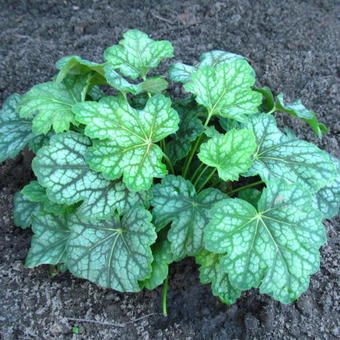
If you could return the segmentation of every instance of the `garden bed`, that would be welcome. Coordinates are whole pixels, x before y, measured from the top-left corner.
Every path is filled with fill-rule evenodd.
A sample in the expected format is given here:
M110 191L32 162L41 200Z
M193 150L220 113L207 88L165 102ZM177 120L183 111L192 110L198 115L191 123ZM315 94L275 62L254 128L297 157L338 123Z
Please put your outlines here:
M287 116L282 116L279 120L292 128L299 137L315 143L340 159L340 118L339 107L340 77L339 60L340 6L337 0L331 1L192 1L57 1L49 0L21 1L3 0L0 7L0 104L12 92L24 93L36 83L48 81L55 72L53 62L65 55L79 54L86 59L99 62L103 49L118 42L123 32L131 28L137 28L149 34L155 39L168 39L174 44L177 60L193 64L202 52L213 49L221 49L246 56L255 68L260 86L269 85L276 93L283 92L289 101L298 98L318 113L319 120L330 127L330 132L320 141L305 124ZM171 267L168 301L169 317L161 316L161 288L136 294L125 294L102 288L84 280L77 279L66 273L51 278L46 265L35 269L25 269L23 264L31 239L31 232L12 226L12 195L33 178L28 158L21 155L0 165L0 330L4 339L111 339L116 337L120 339L228 339L279 339L300 338L332 339L340 336L340 328L336 311L339 311L339 288L337 278L339 274L339 216L325 222L328 235L328 244L322 248L321 270L312 277L309 290L295 303L283 305L267 296L262 296L255 290L244 293L237 303L231 306L224 305L211 295L210 287L199 284L197 269L193 260L186 260ZM180 87L172 88L176 95L180 95ZM78 336L72 332L72 327L78 327ZM87 319L86 323L70 319Z

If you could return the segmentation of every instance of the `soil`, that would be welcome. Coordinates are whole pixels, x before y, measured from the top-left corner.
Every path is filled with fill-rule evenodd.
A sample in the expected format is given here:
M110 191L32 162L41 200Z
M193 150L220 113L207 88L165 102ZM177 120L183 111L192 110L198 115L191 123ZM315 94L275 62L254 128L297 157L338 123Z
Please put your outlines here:
M55 72L54 62L62 56L76 54L93 61L100 61L105 48L116 43L127 29L134 28L143 30L154 38L170 40L174 45L177 60L190 63L195 62L200 54L210 49L221 49L246 56L256 69L259 85L269 85L276 93L284 92L289 100L301 97L306 105L315 109L321 121L330 126L330 133L320 140L302 123L283 115L279 116L280 123L288 125L301 137L317 144L335 156L340 157L340 118L339 114L340 70L339 54L340 50L340 2L335 0L192 1L183 0L161 1L140 1L0 0L0 103L12 92L24 93L36 83L48 81ZM172 266L168 299L169 314L167 318L161 315L161 288L136 294L125 294L101 288L85 280L76 279L67 273L54 277L49 276L47 265L32 269L24 269L23 262L30 244L31 232L12 226L12 195L33 177L29 163L23 155L2 164L0 168L0 217L1 221L0 248L0 326L2 339L247 339L334 339L340 337L339 312L339 240L337 233L340 222L339 216L324 222L328 235L328 244L321 248L321 270L312 276L309 290L296 302L286 305L281 304L255 290L244 293L237 303L231 306L224 305L211 295L210 287L199 283L196 265L191 258ZM78 318L118 324L112 325L73 321L67 318ZM180 94L180 87L174 87L173 92ZM72 327L78 327L78 334L72 333Z

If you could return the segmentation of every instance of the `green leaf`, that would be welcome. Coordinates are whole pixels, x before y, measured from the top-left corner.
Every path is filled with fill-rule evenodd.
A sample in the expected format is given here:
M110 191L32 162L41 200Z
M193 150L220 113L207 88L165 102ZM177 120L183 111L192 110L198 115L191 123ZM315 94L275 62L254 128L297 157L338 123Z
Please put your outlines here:
M67 75L82 75L93 71L101 75L102 80L104 80L104 64L100 64L92 62L85 60L78 56L66 56L60 59L56 63L56 67L59 71L58 76L57 74L56 82L59 83L63 81Z
M237 60L245 60L243 56L228 52L219 50L214 50L202 54L200 57L200 61L198 65L198 67L211 66L215 67L219 65L228 63L233 62Z
M168 233L168 239L171 244L171 251L176 259L180 259L186 256L193 256L203 249L203 231L208 222L208 218L207 213L213 204L225 198L227 196L215 188L206 189L197 194L195 189L191 182L179 176L168 175L163 179L161 184L153 185L151 205L155 208L153 209L154 223L158 230L162 228L171 222L171 227Z
M28 142L32 140L35 136L30 129L32 128L30 120L22 119L17 115L16 110L21 100L21 96L17 94L13 94L6 99L0 112L0 162L1 162L9 158L15 158L20 151L26 146Z
M236 129L240 129L242 128L242 124L239 122L233 119L220 117L219 120L220 125L223 129L224 131L228 132L229 130Z
M324 216L324 218L331 218L337 215L339 211L340 203L340 161L334 157L333 160L337 166L337 175L335 179L331 182L319 190L316 194L314 198L314 207L320 211Z
M172 81L185 83L189 81L190 81L192 74L197 70L195 66L187 65L179 62L171 64L168 71L169 73L169 77Z
M161 93L162 92L168 88L168 83L163 77L159 76L155 76L155 77L148 78L139 85L140 91L141 92L149 92L155 94Z
M192 105L182 105L176 104L175 108L179 115L180 119L179 127L176 134L172 135L166 145L167 146L166 153L174 163L186 157L189 152L191 144L204 130L203 125L201 121L198 117L200 110L196 107L192 107Z
M20 192L18 192L14 195L13 202L14 207L13 210L13 219L15 225L24 229L29 228L32 223L34 216L40 213L41 209L41 204L31 201Z
M124 75L134 79L139 77L144 78L151 69L157 67L162 59L167 58L173 58L173 47L169 41L155 41L149 38L147 34L137 30L129 30L123 35L124 39L119 42L119 45L112 46L105 51L104 56L107 62L117 69Z
M50 214L45 214L43 215L35 216L32 224L32 228L34 235L31 242L31 246L25 262L25 267L31 268L43 264L57 264L66 262L66 248L70 233L67 221L67 217L62 215L58 216Z
M172 64L169 68L169 76L171 80L184 83L189 82L193 73L202 66L210 66L214 67L221 64L225 64L240 59L244 59L242 56L228 52L218 50L214 50L209 52L203 53L200 58L200 62L194 66L187 65L182 63L176 63Z
M259 174L263 180L267 182L277 178L282 179L290 183L299 183L306 186L313 191L317 191L322 187L328 184L336 178L336 168L329 155L312 144L298 139L291 135L286 135L277 128L274 117L266 114L262 114L251 118L244 127L253 131L256 139L257 149L254 155L254 162L252 167L246 174L251 176Z
M130 83L117 72L115 70L116 68L111 64L106 64L104 68L106 78L108 83L113 87L119 91L123 92L127 92L131 93L135 95L139 93L140 89L138 84L132 84Z
M240 297L241 291L238 289L236 289L231 285L227 274L221 270L220 265L220 260L223 256L209 252L206 250L202 250L200 254L196 256L196 262L200 265L199 269L200 275L200 283L205 284L211 283L212 291L213 295L219 297L223 303L230 304L234 303Z
M326 238L324 228L321 221L322 216L317 210L312 208L312 197L304 188L289 184L283 181L274 181L264 190L258 205L258 210L247 202L240 199L228 199L215 204L211 211L211 220L205 231L205 246L209 251L219 254L227 254L221 258L221 267L224 272L228 273L230 281L233 286L243 290L253 287L260 287L260 292L271 296L283 303L288 303L294 300L309 287L309 276L317 271L319 266L319 247L324 244Z
M152 184L154 177L163 177L167 172L166 167L162 162L163 153L159 146L155 144L178 129L179 118L177 112L171 108L171 100L162 95L156 95L149 99L144 109L140 111L132 108L123 97L107 97L98 102L85 102L74 106L73 110L81 123L86 124L85 134L90 137L103 140L95 143L93 147L89 149L87 159L91 168L98 172L102 172L104 177L108 179L117 179L123 175L123 181L131 191L148 190Z
M229 118L235 119L242 122L246 120L248 116L252 115L258 112L258 107L261 103L262 97L260 93L251 90L251 86L255 84L255 77L254 72L250 65L244 60L240 59L224 64L217 65L216 67L208 66L200 67L196 72L192 74L191 81L184 85L184 89L188 92L193 93L196 97L197 102L207 108L209 115L218 115Z
M24 187L21 191L22 194L27 197L30 201L35 202L44 202L46 199L46 192L45 188L40 185L38 181L32 181Z
M239 130L233 129L225 134L212 137L208 142L202 144L198 156L201 161L209 166L217 168L219 177L225 181L232 180L238 180L239 174L248 170L251 166L253 161L250 157L254 152L256 148L254 134L250 131L245 129Z
M327 133L329 131L326 125L318 122L318 120L314 112L308 109L302 104L301 100L297 100L292 103L288 105L285 105L283 95L282 93L277 96L276 109L279 111L285 112L290 114L305 121L313 130L316 135L321 138L323 133Z
M268 86L264 86L263 88L259 88L255 87L253 89L258 92L262 94L265 100L264 101L261 106L261 109L266 112L269 112L275 108L275 100L273 94L271 90Z
M88 79L85 77L74 77L65 79L63 83L49 82L36 85L22 97L19 110L20 116L23 118L34 116L32 124L32 129L35 134L46 134L52 127L56 133L59 133L69 129L71 123L76 124L72 110L72 105L78 102L82 102L83 92L88 86Z
M42 147L48 145L49 141L51 137L54 133L51 131L46 135L37 135L33 138L29 140L28 144L29 148L33 153L37 153L38 150Z
M248 189L241 190L238 195L238 198L246 201L251 204L255 207L257 207L258 202L261 196L261 191L251 188L246 188Z
M154 227L151 223L151 215L148 211L141 207L136 207L131 209L123 216L121 220L116 216L112 216L108 220L100 222L89 223L82 220L79 215L72 215L70 222L71 236L67 248L67 264L69 269L75 276L87 279L103 287L109 287L118 291L135 292L141 290L138 282L147 278L151 271L151 264L153 259L150 245L155 242L156 236Z
M120 212L124 212L136 204L144 204L145 197L145 193L132 193L127 190L123 183L119 182L110 182L104 179L101 175L96 173L89 168L85 160L85 152L90 143L88 138L74 132L69 131L63 134L56 135L51 138L50 145L42 148L38 152L32 163L32 167L41 185L47 189L47 195L50 200L54 202L68 205L83 201L77 210L79 214L88 219L104 219L113 214L116 210Z
M55 202L50 201L46 193L46 189L40 185L38 181L32 181L22 189L21 192L25 197L32 202L39 203L40 207L40 211L42 211L45 213L51 213L57 215L64 214L68 212L74 212L74 207L63 204L59 204Z
M141 283L141 287L146 288L152 290L161 285L168 276L169 269L169 265L173 260L173 256L171 252L171 248L170 243L166 238L165 240L161 240L156 242L152 247L153 258L151 275L145 280Z

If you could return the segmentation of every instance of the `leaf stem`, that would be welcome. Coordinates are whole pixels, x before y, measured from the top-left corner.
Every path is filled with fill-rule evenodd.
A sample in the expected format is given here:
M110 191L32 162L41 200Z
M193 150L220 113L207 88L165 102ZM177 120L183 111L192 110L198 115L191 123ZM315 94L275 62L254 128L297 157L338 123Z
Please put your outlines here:
M200 192L205 186L209 181L216 171L218 169L214 168L212 172L210 173L206 179L198 189L197 191Z
M165 139L162 139L160 142L161 147L163 150L164 153L166 150L166 146Z
M203 175L209 167L207 164L202 171L196 179L194 183L194 187L195 186L199 183L199 181Z
M203 136L204 133L202 133L196 140L196 141L192 149L191 150L189 157L187 158L184 166L183 177L186 178L189 168L195 153ZM208 124L212 116L212 112L213 111L209 112L208 116L204 124L204 126L205 128Z
M230 195L237 192L241 191L245 189L250 188L257 185L264 183L262 180L260 180L255 182L254 182L250 184L242 186L238 188L232 190L228 192L227 191L227 195Z
M193 182L195 177L196 177L202 167L203 165L204 167L204 163L200 163L200 164L195 171L192 177L191 178L191 182Z
M276 105L275 107L274 105L273 109L268 112L265 113L268 114L268 115L273 113L277 111Z
M167 316L167 296L168 282L168 278L166 278L163 283L162 301L162 311L164 316Z
M163 156L169 168L171 173L174 174L175 174L175 171L171 161L165 153L163 151Z

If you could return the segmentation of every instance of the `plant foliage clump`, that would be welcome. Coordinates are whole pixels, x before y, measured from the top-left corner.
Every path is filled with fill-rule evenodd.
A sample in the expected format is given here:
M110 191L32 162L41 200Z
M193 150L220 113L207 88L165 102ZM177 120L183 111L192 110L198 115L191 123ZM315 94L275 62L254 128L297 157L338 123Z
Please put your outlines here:
M14 157L27 146L36 154L31 165L36 178L14 196L14 223L23 228L31 227L34 234L26 262L28 268L47 263L104 287L126 292L137 292L144 288L153 289L167 281L169 265L188 256L194 257L199 266L201 283L211 283L212 293L228 304L234 303L243 291L254 287L283 303L294 301L308 288L310 276L318 270L320 258L319 249L326 241L322 220L337 215L340 202L340 161L314 145L296 137L292 131L278 129L273 113L280 111L301 119L321 138L328 129L299 100L287 105L281 93L275 97L269 87L259 88L255 86L255 72L244 57L223 51L211 51L203 54L194 66L174 62L169 69L170 81L182 83L187 96L183 98L171 98L167 82L163 76L155 75L154 70L164 58L173 58L173 47L169 41L154 41L137 29L125 33L122 42L105 50L103 64L92 63L77 56L64 57L56 63L57 75L50 81L35 86L24 95L13 94L6 100L0 113L0 161ZM112 95L105 95L110 87Z

